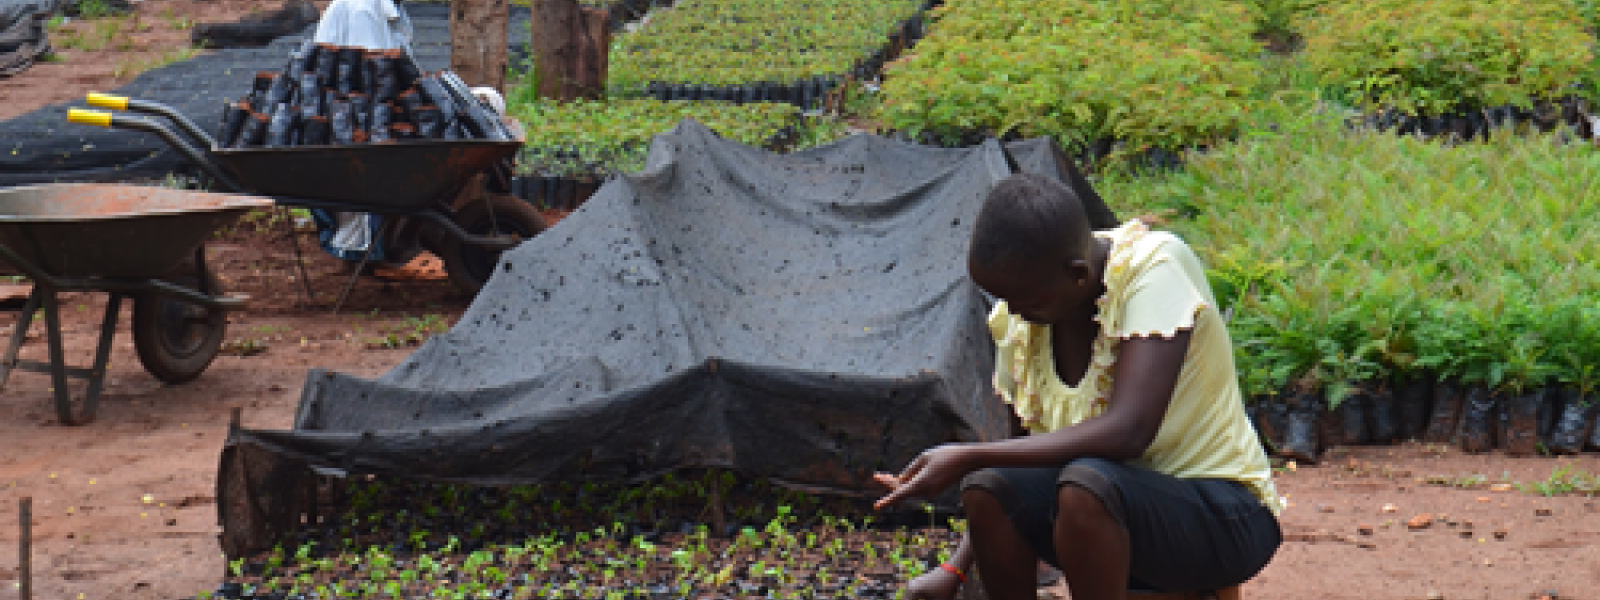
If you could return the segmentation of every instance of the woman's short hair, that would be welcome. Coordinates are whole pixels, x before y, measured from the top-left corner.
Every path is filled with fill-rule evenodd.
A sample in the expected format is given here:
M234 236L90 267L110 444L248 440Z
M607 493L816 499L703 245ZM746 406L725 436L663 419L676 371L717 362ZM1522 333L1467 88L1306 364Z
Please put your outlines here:
M981 208L972 234L969 258L971 264L981 267L1062 257L1073 258L1087 255L1087 245L1091 238L1090 231L1082 204L1070 188L1050 177L1036 174L1020 173L1008 176L991 189Z

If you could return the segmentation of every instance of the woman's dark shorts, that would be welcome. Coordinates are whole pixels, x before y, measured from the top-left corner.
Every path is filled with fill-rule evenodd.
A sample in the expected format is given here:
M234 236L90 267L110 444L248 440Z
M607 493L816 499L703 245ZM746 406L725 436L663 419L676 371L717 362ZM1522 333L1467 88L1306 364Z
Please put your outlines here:
M1281 530L1273 513L1243 483L1218 479L1182 479L1140 467L1097 458L1081 458L1061 468L997 468L980 470L968 476L961 488L980 487L994 493L1021 534L1043 560L1059 567L1053 541L1058 485L1077 485L1095 494L1128 531L1131 544L1130 590L1167 593L1212 591L1238 585L1252 578L1268 563L1281 542Z

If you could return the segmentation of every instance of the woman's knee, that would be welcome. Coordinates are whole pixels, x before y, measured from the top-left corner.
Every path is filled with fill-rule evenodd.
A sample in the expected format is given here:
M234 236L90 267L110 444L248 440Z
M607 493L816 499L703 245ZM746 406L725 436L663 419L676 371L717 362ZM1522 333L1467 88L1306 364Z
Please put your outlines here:
M1003 495L1007 492L1004 480L991 471L981 470L968 475L960 484L960 498L964 510L970 516L984 517L990 515L998 516L1005 514Z

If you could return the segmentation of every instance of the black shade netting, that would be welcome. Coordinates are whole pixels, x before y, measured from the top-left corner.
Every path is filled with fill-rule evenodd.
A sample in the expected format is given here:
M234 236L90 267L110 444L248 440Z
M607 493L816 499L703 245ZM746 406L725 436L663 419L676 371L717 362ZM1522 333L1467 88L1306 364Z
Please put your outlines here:
M817 150L780 155L728 141L688 120L655 140L644 173L611 181L571 217L504 255L493 277L451 331L432 339L398 367L373 381L321 370L310 372L293 431L237 430L226 445L219 480L237 489L228 503L259 489L271 506L221 509L226 530L240 533L267 529L260 522L229 523L230 514L280 523L284 482L248 481L250 473L279 473L262 461L431 480L489 484L530 483L554 479L632 480L687 466L728 468L794 485L846 494L882 493L869 478L874 471L897 471L920 451L943 442L1002 439L1009 434L1009 410L991 390L994 347L985 323L989 302L966 274L967 239L987 190L1011 171L999 142L963 149L928 148L863 134ZM1035 153L1060 152L1051 142L1036 140L1011 144L1017 166L1048 163ZM223 544L230 554L261 541L237 538Z

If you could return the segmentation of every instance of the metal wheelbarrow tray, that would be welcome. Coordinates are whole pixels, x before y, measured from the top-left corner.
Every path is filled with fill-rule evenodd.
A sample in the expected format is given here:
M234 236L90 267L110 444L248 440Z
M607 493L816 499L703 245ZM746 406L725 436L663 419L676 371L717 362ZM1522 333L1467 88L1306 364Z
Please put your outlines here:
M271 206L269 199L149 187L106 184L53 184L0 190L0 261L32 280L34 287L0 364L0 389L15 369L50 373L59 417L64 424L81 424L93 419L122 298L135 298L133 328L136 348L147 371L170 384L196 378L214 358L226 324L225 310L242 306L243 297L225 297L204 263L203 243L212 233L253 209ZM57 296L62 291L102 291L110 293L93 368L68 368L64 362ZM17 359L34 315L42 310L45 316L50 358L48 364ZM68 376L89 379L89 389L76 412L67 385Z
M512 139L404 140L355 145L223 148L210 135L172 107L132 98L91 93L87 102L96 107L132 111L165 118L176 130L148 118L76 109L68 112L70 122L146 132L157 135L226 190L268 197L280 205L418 218L443 235L431 237L458 286L474 294L492 271L499 254L547 227L537 213L518 199L483 198L477 207L456 206L458 197L476 175L490 171L499 162L514 155L523 145L524 134L513 120L505 123ZM346 284L346 295L355 278Z
M244 191L283 199L292 204L315 204L326 201L328 208L384 213L423 211L445 198L453 197L470 178L518 151L522 144L517 141L451 140L425 140L351 146L300 146L281 148L212 149L210 155L228 171Z

